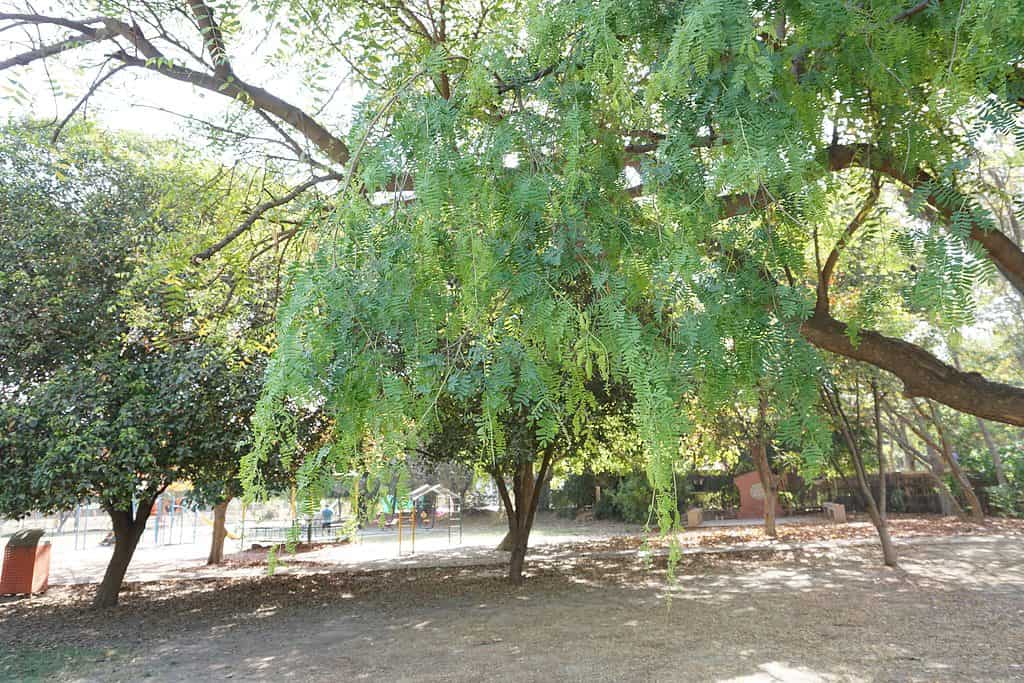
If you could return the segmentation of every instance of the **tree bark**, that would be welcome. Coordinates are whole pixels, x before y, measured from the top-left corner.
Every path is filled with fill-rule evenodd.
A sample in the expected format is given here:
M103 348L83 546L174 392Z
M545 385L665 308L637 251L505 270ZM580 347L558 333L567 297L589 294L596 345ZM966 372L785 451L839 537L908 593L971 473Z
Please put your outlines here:
M773 538L777 537L776 522L777 493L776 478L771 469L767 456L766 414L767 410L766 398L762 396L759 403L759 410L757 423L751 444L751 456L757 468L764 493L764 516L765 534Z
M134 518L130 510L106 509L112 521L114 536L114 547L113 552L93 601L93 608L106 608L116 606L127 569L143 533L155 499L140 502Z
M811 343L819 348L849 358L865 362L892 373L903 382L905 395L909 397L917 396L930 398L961 412L1003 423L1024 427L1024 389L986 379L977 373L960 371L944 363L922 348L899 339L891 338L869 330L859 331L859 344L854 345L847 334L847 326L829 315L818 312L801 324L801 334Z
M516 471L512 478L512 491L510 496L506 483L500 472L492 472L508 517L509 530L497 549L510 552L508 579L514 585L521 585L524 579L523 572L530 533L538 505L542 484L550 469L553 449L549 447L545 450L540 469L535 478L533 472L533 462L528 460L518 463Z
M227 536L226 523L226 515L228 506L231 500L230 495L228 498L214 507L213 534L207 565L216 565L223 562L225 540Z

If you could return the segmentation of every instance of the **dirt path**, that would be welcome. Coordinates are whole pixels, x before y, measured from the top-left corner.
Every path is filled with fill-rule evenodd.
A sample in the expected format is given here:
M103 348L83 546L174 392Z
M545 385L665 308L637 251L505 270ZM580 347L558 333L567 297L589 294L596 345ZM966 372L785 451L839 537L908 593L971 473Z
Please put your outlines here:
M0 604L0 653L0 678L95 681L294 680L625 681L1024 680L1024 541L1020 536L968 536L902 545L902 570L880 568L873 546L848 545L819 550L688 556L681 565L679 583L669 589L660 568L645 569L635 556L578 557L571 562L556 552L535 562L535 575L522 590L505 585L496 567L431 568L143 584L114 612L98 616L83 609L86 598L81 589L62 588L32 602ZM27 663L34 652L44 656L37 668Z

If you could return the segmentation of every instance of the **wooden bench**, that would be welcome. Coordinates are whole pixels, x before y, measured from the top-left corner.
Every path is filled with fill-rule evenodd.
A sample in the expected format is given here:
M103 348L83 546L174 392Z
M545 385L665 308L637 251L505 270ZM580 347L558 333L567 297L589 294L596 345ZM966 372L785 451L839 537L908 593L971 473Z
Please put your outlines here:
M847 521L846 517L845 506L837 503L823 503L822 508L828 520L835 523L844 523Z

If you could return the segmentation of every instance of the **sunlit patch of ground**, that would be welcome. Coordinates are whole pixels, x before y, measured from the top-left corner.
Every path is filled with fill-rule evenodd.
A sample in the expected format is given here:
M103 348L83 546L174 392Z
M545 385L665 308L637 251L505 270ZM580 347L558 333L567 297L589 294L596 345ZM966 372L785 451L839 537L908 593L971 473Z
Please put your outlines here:
M32 601L0 602L0 652L24 664L18 652L44 653L55 647L65 654L40 676L57 680L373 680L564 681L620 680L819 681L870 680L1024 680L1024 538L1000 527L985 534L913 538L900 544L901 569L881 568L877 548L868 543L684 555L676 582L667 581L664 556L643 557L606 548L589 554L574 546L551 545L533 556L529 581L520 589L504 583L502 565L404 568L134 584L120 608L98 615L87 610L88 590L63 587ZM0 658L0 678L14 676Z

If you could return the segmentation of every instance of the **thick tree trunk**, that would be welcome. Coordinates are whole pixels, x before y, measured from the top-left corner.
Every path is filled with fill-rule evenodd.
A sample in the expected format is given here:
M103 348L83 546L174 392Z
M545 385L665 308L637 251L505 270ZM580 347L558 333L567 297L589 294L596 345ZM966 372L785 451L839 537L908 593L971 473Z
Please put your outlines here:
M152 499L147 502L140 502L134 520L130 510L107 510L112 520L114 536L114 550L93 601L93 608L106 608L116 606L124 577L139 541L145 530L146 522L150 514L153 503Z
M213 534L210 550L207 562L208 565L216 565L223 562L224 548L225 540L227 536L226 521L226 517L227 509L231 499L229 496L228 498L214 507Z

